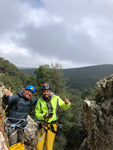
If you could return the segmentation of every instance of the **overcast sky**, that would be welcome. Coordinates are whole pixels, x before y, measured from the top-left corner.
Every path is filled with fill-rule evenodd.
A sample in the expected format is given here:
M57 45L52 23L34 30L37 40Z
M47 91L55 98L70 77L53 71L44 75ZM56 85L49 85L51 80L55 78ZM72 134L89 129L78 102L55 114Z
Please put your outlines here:
M56 62L62 65L62 68L72 68L103 64L113 64L113 4L113 0L0 0L0 56L9 61L17 66L30 67L39 67L39 65L51 64Z

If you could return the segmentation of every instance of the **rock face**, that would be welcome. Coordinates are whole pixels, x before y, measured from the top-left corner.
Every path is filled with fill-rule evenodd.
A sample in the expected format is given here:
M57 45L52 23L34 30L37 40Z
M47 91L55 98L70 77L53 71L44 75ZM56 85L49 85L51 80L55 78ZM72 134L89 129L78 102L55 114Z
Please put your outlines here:
M8 150L8 148L6 144L5 145L5 140L4 136L2 132L0 132L0 150Z
M24 140L25 146L26 144L26 149L29 150L34 150L36 139L35 133L37 132L37 125L34 121L29 115L27 118L27 123L28 121L27 127L25 131Z
M93 101L87 100L85 100L83 104L82 111L83 116L84 124L86 128L88 136L85 138L80 148L80 150L113 150L113 75L110 76L105 78L96 83L95 92L96 92L95 97Z
M28 122L27 127L25 131L24 139L26 150L34 150L34 145L36 140L35 133L37 130L37 125L30 116L28 116L27 121ZM0 119L0 150L8 150L7 144L5 143L7 143L5 135L3 133L3 122L1 118ZM3 111L1 106L2 102L1 104L2 100L2 96L6 93L4 92L8 89L5 89L5 87L1 82L0 85L0 116L3 115ZM11 94L12 96L12 93Z
M113 96L113 74L107 77L102 80L100 80L100 81L96 83L95 90L96 94L95 98L96 102L101 104L101 103L109 98L112 98Z
M3 111L1 105L2 98L1 100L1 98L3 95L5 88L1 82L0 85L0 150L8 150L8 142L4 134L4 129L3 116Z

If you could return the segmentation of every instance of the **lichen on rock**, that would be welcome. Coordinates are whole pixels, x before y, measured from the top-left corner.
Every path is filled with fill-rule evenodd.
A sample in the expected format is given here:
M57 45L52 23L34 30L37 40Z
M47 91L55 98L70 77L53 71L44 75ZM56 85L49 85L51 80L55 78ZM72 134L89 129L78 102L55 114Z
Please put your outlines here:
M83 104L82 111L83 116L84 124L88 133L87 137L84 140L80 148L80 150L113 150L113 75L111 75L103 79L96 83L95 89L96 93L95 98L93 101L88 100L84 100Z
M95 90L95 94L96 92L95 97L96 102L100 104L105 100L109 98L113 97L113 74L111 74L111 75L103 79L96 83Z

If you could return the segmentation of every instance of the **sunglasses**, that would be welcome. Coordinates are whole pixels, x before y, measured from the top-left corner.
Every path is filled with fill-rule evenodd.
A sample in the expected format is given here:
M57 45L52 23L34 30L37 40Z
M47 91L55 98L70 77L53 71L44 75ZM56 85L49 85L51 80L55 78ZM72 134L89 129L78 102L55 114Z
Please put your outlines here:
M33 93L26 91L28 92L24 93L30 97L34 94Z

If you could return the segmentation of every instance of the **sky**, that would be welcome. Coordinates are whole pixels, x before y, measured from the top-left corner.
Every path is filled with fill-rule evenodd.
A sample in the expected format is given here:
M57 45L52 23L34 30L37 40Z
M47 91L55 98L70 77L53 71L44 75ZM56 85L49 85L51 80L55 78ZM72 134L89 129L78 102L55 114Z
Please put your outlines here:
M0 57L4 58L19 67L37 68L41 65L56 63L60 64L64 68L73 68L105 64L113 64L113 27L113 0L0 0Z

